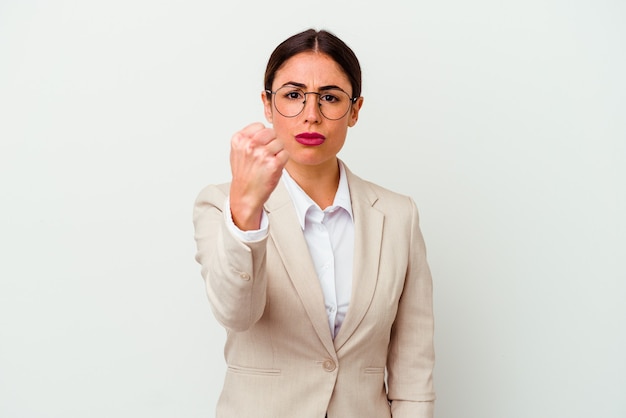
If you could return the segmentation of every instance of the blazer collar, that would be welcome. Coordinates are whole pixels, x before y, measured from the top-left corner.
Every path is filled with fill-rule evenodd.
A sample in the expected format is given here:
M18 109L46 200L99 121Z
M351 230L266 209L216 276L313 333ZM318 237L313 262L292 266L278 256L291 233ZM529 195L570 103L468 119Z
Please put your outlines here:
M369 184L353 174L344 164L351 196L353 216L355 224L355 242L352 292L350 304L346 317L334 341L329 330L323 295L309 252L297 215L289 194L283 183L279 183L265 205L270 224L269 231L270 236L316 332L329 353L333 353L340 349L355 331L369 308L377 282L380 249L382 238L384 215L373 206L379 198Z
M329 353L334 353L333 341L328 325L328 319L326 314L323 294L295 209L285 185L281 180L264 206L269 219L269 236L275 246L290 279L320 340Z
M369 183L356 176L346 166L346 172L351 195L355 232L355 241L352 292L350 303L346 317L339 331L335 337L334 343L335 349L339 350L354 333L368 310L374 294L378 278L379 263L384 219L384 214L374 207L379 198Z

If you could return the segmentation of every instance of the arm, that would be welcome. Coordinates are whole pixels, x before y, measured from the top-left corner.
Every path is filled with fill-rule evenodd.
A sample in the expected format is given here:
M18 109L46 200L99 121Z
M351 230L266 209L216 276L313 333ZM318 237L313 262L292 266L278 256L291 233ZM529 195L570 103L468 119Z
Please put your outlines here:
M223 212L223 208L227 191L216 186L209 186L200 193L195 203L193 216L197 248L196 259L202 266L202 275L205 280L207 293L213 312L217 319L225 328L236 331L242 331L251 327L261 316L264 310L266 297L265 254L267 236L256 242L243 242L230 231Z
M435 396L432 379L434 364L434 346L433 341L434 327L432 297L432 280L426 257L426 249L420 229L417 208L411 198L411 237L409 249L409 259L403 292L400 299L396 318L392 330L387 364L388 374L388 396L391 403L392 417L397 418L433 418Z
M267 235L257 241L245 242L235 232L259 230L263 217L263 205L276 186L288 157L281 141L276 138L275 132L259 123L254 123L233 135L231 142L230 160L232 176L231 186L210 186L204 189L197 198L194 210L195 237L197 245L196 259L202 266L202 274L205 279L208 297L217 320L229 330L243 331L248 329L262 317L266 300L265 260ZM223 213L227 197L230 209Z

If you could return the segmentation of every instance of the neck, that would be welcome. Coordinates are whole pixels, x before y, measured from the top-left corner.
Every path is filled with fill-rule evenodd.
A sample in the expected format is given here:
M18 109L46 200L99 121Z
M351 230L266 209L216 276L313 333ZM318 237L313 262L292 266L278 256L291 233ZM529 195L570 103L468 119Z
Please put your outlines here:
M336 158L328 163L321 166L303 166L287 163L285 168L289 174L310 198L322 209L332 205L336 194L339 183L339 163Z

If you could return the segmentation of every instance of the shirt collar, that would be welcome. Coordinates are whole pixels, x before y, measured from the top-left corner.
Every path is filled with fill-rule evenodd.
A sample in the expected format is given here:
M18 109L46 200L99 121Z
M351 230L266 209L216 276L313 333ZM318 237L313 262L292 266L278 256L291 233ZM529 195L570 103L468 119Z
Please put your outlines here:
M298 219L304 231L306 214L311 206L320 208L302 189L289 174L286 169L283 169L282 176L282 180L289 193L294 204ZM339 207L343 209L349 214L351 219L353 218L349 188L347 177L343 163L339 160L339 172L340 176L337 191L335 195L333 203L330 207L326 208L326 211L330 211L334 207Z

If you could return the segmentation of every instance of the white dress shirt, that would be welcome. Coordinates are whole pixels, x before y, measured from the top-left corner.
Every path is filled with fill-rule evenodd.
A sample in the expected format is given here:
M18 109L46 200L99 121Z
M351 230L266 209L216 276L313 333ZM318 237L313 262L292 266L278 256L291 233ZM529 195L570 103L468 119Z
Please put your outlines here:
M334 338L344 321L349 305L352 287L354 242L354 226L350 194L344 167L340 161L340 176L338 188L332 205L322 210L300 187L284 169L281 178L291 197L322 289L331 334ZM233 233L244 242L253 242L264 238L268 232L268 224L267 215L263 212L260 230L242 231L234 225L230 211L228 197L224 211L227 224Z

